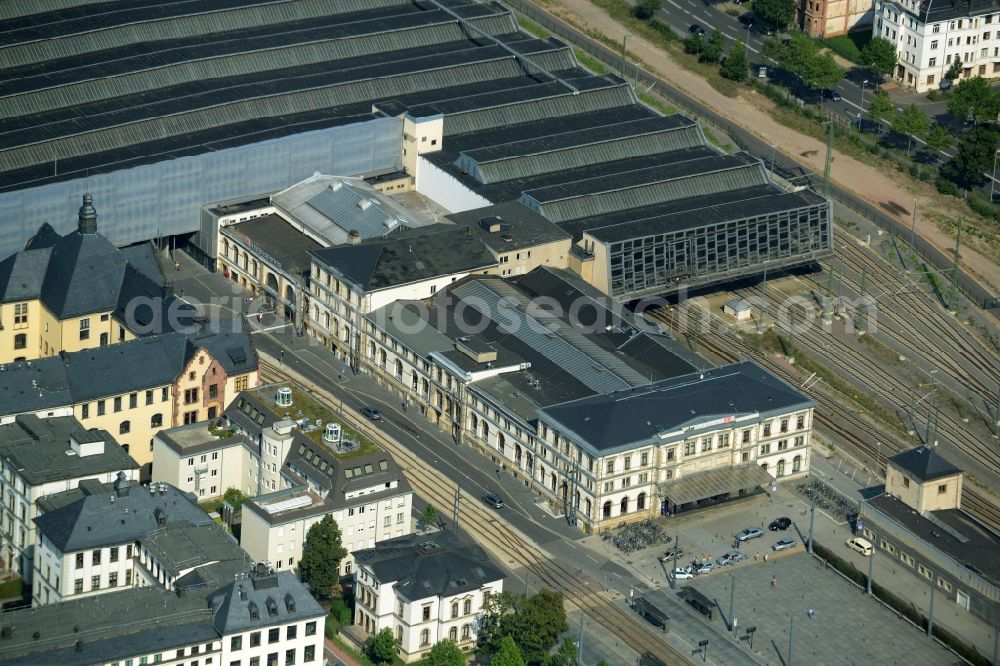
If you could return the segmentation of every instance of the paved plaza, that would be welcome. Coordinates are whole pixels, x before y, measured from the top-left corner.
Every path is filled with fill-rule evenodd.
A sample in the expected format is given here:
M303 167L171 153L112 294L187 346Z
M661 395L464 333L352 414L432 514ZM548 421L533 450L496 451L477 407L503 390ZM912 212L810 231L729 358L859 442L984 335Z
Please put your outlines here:
M746 626L757 626L752 651L762 664L788 664L789 633L792 633L791 662L808 664L938 666L964 663L948 651L831 570L822 567L804 551L770 559L768 563L734 568L698 579L692 583L703 595L717 602L720 611L713 622L720 631L724 630L729 611L733 580L736 587L734 615L737 621L737 635L744 636ZM810 618L808 609L813 609L814 615ZM772 575L777 583L771 587Z

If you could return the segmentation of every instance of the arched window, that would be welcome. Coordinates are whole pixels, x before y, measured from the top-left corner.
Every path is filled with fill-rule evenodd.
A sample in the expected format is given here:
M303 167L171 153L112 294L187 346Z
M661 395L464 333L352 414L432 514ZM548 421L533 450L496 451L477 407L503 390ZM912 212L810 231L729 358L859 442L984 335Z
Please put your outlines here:
M505 454L505 438L503 433L498 433L498 448L500 452Z
M130 421L127 420L120 423L119 430L119 434L128 434L130 431Z
M449 639L453 642L457 640L457 637L458 633L457 627L451 627L449 630Z
M636 505L637 510L641 510L645 509L646 497L646 493L644 492L638 495L637 500L637 507Z
M471 599L466 599L464 602L463 611L465 615L471 614L472 610L472 603Z
M14 336L14 349L25 349L27 344L27 337L25 333L21 333Z
M421 646L429 644L429 630L423 629L420 633L420 642Z
M785 463L784 459L780 459L777 464L777 472L776 476L779 478L785 475Z
M763 471L767 472L768 470L768 464L766 463L762 463L761 466L760 466Z
M395 374L398 379L402 379L403 375L403 365L401 361L397 359L395 362Z
M612 501L606 501L603 506L602 511L602 518L610 518L612 509Z
M451 606L451 618L457 618L459 614L459 605L457 601L454 601Z
M793 458L792 472L795 473L800 472L801 468L801 456L797 455Z
M162 414L155 414L151 416L150 424L151 428L161 428L163 424L163 419Z
M629 498L627 496L622 498L620 505L620 514L623 515L628 513Z

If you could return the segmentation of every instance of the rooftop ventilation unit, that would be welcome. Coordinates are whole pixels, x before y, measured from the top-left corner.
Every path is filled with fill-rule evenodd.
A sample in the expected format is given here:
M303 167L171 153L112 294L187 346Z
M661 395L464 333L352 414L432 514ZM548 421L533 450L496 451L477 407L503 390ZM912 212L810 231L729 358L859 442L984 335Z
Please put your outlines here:
M363 211L367 211L372 205L372 201L369 199L361 199L357 204L358 208Z
M336 192L337 192L343 187L343 183L340 181L335 181L331 183L329 187L331 191Z
M278 389L275 400L276 405L282 407L290 407L292 404L292 390L287 387L282 387Z

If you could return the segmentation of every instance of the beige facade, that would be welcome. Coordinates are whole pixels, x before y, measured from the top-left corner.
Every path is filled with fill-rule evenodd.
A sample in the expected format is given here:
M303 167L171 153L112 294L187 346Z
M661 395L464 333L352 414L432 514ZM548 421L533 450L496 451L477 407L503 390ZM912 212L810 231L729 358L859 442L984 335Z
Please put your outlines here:
M887 465L885 491L895 496L921 514L926 512L960 508L963 479L963 474L959 472L949 475L922 481L914 475L890 463Z
M489 274L499 275L503 277L510 277L525 274L536 268L544 266L555 268L568 268L571 239L567 238L562 240L508 252L495 253L498 264L495 268L488 270Z
M443 142L443 116L439 115L425 118L414 118L407 113L403 117L403 161L404 169L412 176L417 177L417 167L420 155L441 151Z
M824 38L842 35L855 30L871 30L874 13L873 8L874 4L873 0L803 0L800 8L803 28L810 36Z
M40 299L0 304L0 365L20 360L30 360L56 355L62 351L73 352L135 339L135 335L108 312L94 312L83 316L60 320L48 310Z

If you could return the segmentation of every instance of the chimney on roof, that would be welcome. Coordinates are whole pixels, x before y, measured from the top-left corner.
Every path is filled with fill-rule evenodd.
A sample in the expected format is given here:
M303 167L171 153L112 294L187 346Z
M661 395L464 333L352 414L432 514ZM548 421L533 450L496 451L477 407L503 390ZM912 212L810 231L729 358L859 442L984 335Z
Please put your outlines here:
M118 497L123 497L128 495L129 493L130 482L125 473L121 471L119 471L113 485L114 485L115 493Z
M359 245L361 241L361 235L359 231L353 228L349 233L350 240L352 245Z
M79 209L78 233L93 235L97 233L97 224L96 220L97 216L96 210L93 205L92 197L89 193L83 194L83 204Z

